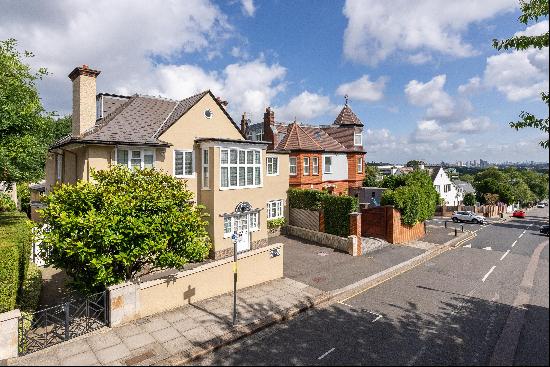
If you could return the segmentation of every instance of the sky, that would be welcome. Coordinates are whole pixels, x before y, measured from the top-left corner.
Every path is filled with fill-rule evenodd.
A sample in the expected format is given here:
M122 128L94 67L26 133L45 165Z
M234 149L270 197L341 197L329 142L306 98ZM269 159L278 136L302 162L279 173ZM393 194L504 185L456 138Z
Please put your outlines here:
M517 0L459 0L450 2L437 0L363 0L329 1L243 0L213 1L126 0L108 1L59 0L55 1L0 0L0 40L16 38L19 49L32 51L35 56L27 61L33 68L46 67L51 74L37 84L45 108L63 115L71 112L71 83L67 76L73 68L85 64L102 72L97 80L98 92L153 95L179 100L207 89L228 102L228 109L234 120L239 121L243 112L259 123L266 107L271 105L277 121L296 121L309 124L331 124L348 97L350 106L364 124L364 143L368 161L402 163L414 158L430 162L450 162L485 159L491 162L532 160L548 162L548 152L537 145L545 136L536 129L512 130L507 123L517 120L520 112L525 110L540 116L548 116L548 108L541 102L540 93L549 89L549 50L497 51L492 46L493 38L504 39L516 34L540 34L548 31L548 18L524 25L518 22L519 4Z

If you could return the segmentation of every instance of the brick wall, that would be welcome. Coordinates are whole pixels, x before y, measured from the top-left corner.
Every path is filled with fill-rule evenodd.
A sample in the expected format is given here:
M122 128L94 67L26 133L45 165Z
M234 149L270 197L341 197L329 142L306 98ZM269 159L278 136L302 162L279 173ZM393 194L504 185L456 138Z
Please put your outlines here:
M360 153L361 154L347 154L348 168L348 187L353 188L357 188L362 187L362 183L364 179L365 173L364 154ZM359 158L363 158L362 170L359 174L358 170L358 162Z

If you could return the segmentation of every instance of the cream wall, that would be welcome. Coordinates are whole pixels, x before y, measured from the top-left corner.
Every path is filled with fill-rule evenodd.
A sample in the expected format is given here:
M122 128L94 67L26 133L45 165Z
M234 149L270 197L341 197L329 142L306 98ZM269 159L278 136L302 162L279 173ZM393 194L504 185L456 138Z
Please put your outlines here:
M73 80L73 93L72 136L80 136L85 131L93 127L96 121L96 78L93 76L81 75Z
M174 150L193 150L195 163L194 168L195 172L194 177L186 178L188 188L196 194L200 188L198 178L200 174L200 155L198 149L195 144L195 139L200 138L216 138L244 140L240 133L223 112L209 94L207 94L185 114L158 138L172 145L166 149L165 156L162 160L157 159L158 168L163 170L168 174L173 175ZM204 116L204 110L210 109L213 113L212 118L208 119Z

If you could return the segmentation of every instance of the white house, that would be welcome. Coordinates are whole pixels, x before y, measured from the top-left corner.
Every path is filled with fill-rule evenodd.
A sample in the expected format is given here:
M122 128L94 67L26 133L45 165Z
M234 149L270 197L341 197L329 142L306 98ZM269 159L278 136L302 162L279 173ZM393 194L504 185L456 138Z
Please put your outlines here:
M450 206L456 206L460 204L460 194L457 188L453 183L450 178L442 167L431 168L431 176L433 184L436 190L439 194L441 198L445 199L445 205Z

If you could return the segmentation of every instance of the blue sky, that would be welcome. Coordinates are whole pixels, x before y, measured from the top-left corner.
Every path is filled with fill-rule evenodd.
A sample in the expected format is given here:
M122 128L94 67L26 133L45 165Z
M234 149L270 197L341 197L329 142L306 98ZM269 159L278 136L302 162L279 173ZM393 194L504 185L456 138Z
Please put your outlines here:
M237 121L245 111L259 122L266 105L274 107L277 120L294 120L313 124L332 123L343 103L345 94L349 95L351 107L365 124L365 142L368 161L404 162L410 159L423 159L431 162L482 159L493 161L548 161L548 151L536 146L543 134L535 130L514 131L507 126L523 109L542 115L549 113L537 95L548 88L548 49L522 53L498 52L491 47L492 38L504 38L527 29L517 21L520 12L515 0L461 1L452 2L430 1L258 1L250 0L217 2L199 1L120 1L115 4L104 0L94 2L62 0L43 3L0 0L4 12L0 16L0 39L18 38L20 47L34 52L33 66L46 66L53 74L39 85L46 109L69 113L71 106L70 82L66 76L76 65L87 64L102 71L98 79L98 91L158 95L179 100L206 88L229 101L229 111ZM547 19L529 25L528 34L548 31Z

